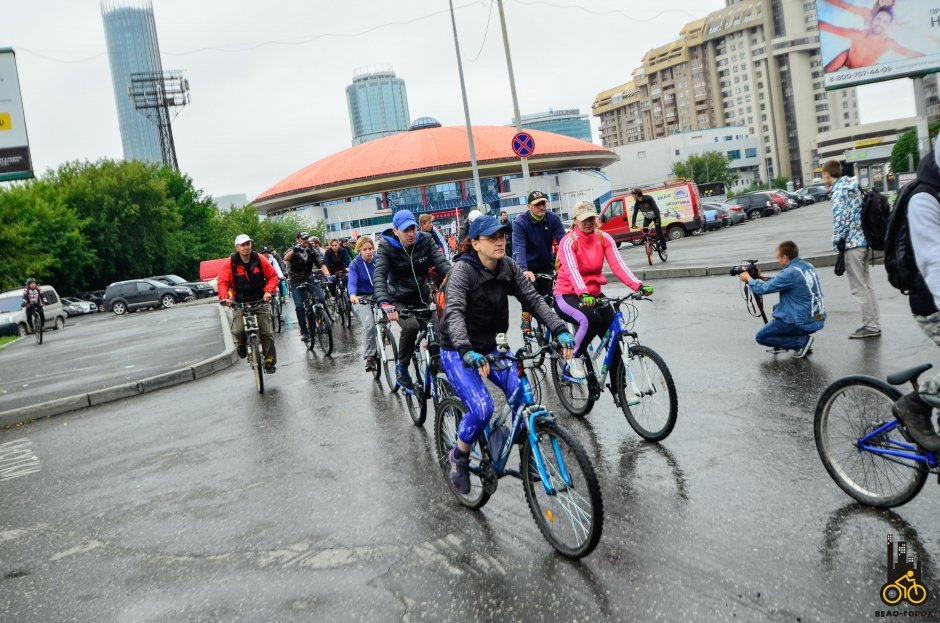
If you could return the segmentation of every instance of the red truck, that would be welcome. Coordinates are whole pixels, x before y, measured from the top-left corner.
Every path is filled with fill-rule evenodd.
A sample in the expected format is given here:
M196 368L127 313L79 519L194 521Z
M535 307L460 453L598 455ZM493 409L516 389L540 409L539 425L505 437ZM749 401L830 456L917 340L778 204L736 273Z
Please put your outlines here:
M704 231L705 221L704 209L697 186L689 181L650 189L643 189L644 194L653 197L660 211L662 228L670 240L677 240L688 234ZM643 213L637 214L637 228L631 228L634 199L632 194L622 194L614 196L602 206L600 215L601 229L611 235L617 243L642 239Z

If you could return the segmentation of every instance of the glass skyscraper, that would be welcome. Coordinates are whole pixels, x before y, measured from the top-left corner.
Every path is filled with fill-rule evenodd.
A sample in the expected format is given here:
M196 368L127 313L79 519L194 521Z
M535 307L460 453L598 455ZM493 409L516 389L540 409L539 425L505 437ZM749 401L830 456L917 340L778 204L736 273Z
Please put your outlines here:
M151 0L137 0L133 2L118 2L110 0L102 0L101 7L124 156L125 160L138 160L162 163L160 135L157 125L135 108L129 94L132 72L161 72L162 69L152 4Z
M525 128L541 130L564 135L592 143L592 136L589 118L586 114L582 115L579 109L567 109L565 110L551 110L547 112L528 115L523 115L521 119L521 125Z
M347 86L346 90L352 134L352 144L356 145L407 130L410 125L410 117L404 80L397 78L394 72L389 68L354 76L353 83Z

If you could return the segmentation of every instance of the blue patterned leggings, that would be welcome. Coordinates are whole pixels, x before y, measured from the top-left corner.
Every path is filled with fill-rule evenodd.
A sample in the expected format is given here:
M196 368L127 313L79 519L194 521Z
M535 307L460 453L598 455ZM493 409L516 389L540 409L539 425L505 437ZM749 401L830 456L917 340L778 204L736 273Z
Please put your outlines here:
M455 392L467 408L467 412L461 421L457 432L460 440L471 445L476 441L493 414L494 404L478 370L466 367L459 353L455 351L441 349L441 358L444 371ZM519 383L515 367L508 360L502 359L500 364L510 364L507 369L499 371L491 370L487 378L501 389L508 399L517 388ZM498 355L498 351L494 349L491 354Z

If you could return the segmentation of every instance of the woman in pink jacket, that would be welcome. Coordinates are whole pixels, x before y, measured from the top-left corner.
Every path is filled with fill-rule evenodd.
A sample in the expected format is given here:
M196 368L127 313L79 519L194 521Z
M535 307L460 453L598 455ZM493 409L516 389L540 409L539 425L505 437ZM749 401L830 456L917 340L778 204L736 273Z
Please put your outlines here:
M560 317L576 326L574 358L568 364L570 377L575 378L585 378L586 374L583 361L580 357L595 337L604 335L616 312L609 306L595 307L596 298L602 296L601 287L608 282L602 273L605 258L616 276L626 285L635 291L644 286L632 273L621 257L611 236L599 229L596 210L592 202L582 201L575 206L572 229L562 238L558 251L559 269L554 291L557 306Z

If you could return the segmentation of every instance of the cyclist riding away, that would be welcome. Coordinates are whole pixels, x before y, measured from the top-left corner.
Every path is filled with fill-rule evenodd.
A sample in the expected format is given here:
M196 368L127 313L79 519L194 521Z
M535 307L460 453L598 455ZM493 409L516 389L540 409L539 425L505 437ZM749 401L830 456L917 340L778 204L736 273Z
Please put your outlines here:
M431 302L428 278L433 269L437 279L443 279L451 267L437 244L429 234L418 231L416 219L409 210L400 210L393 216L393 227L384 231L377 253L373 278L376 299L381 305L390 321L397 320L401 330L399 344L398 385L411 391L413 385L407 367L413 355L420 328L419 320L413 317L400 318L396 307L414 307L429 306Z
M302 231L296 235L296 243L284 253L284 259L290 266L289 273L291 285L291 294L302 339L305 343L310 340L306 324L304 302L304 286L310 278L314 267L318 268L324 276L329 274L320 254L309 242L310 238L308 232Z
M456 490L462 494L469 493L469 452L492 415L494 404L483 382L486 377L509 397L518 386L519 379L512 365L501 371L491 370L485 355L501 356L496 347L496 336L508 329L509 319L508 295L512 295L529 306L538 319L552 330L563 350L562 355L566 360L571 357L574 340L559 317L553 313L517 264L505 255L505 245L509 229L493 216L479 216L471 225L468 239L463 242L445 288L446 305L441 334L441 356L442 366L455 392L467 407L467 415L460 420L457 445L450 453L450 478Z
M632 193L635 200L633 210L631 228L636 228L636 224L638 213L642 212L644 216L643 227L648 227L651 223L655 223L655 228L658 240L663 251L667 250L666 241L666 237L664 236L661 224L661 215L658 207L654 199L650 196L644 195L643 191L639 188L635 188Z
M518 215L512 225L512 240L513 258L540 295L545 296L551 292L552 284L551 279L537 279L536 274L554 274L553 248L555 243L559 243L565 234L564 228L559 217L548 210L548 196L541 191L537 190L528 194L528 210ZM531 331L530 310L524 300L521 326L524 333Z
M44 326L45 320L43 306L43 299L40 285L35 278L28 278L26 281L21 306L26 308L27 325L31 330L33 326L32 320L34 315L38 316L39 321L41 326Z
M367 305L361 305L360 296L370 296L374 294L373 277L375 270L374 258L375 252L374 244L370 236L361 236L357 242L356 249L358 254L349 266L348 291L356 313L363 325L365 370L369 372L376 370L376 357L377 353L375 327L375 320L371 307Z
M222 265L218 278L218 294L224 305L229 306L234 302L241 303L254 303L262 300L268 304L277 291L278 285L278 277L270 262L252 250L252 240L247 234L239 234L235 240L236 252L230 256L230 261ZM277 359L273 335L273 326L269 305L263 305L252 311L257 318L261 341L265 373L275 373ZM243 358L247 357L247 347L244 337L244 323L242 310L235 310L232 329L239 357Z
M562 239L559 249L559 270L554 292L559 315L576 326L574 357L567 365L571 378L586 378L584 363L581 358L590 342L596 337L602 336L613 321L616 311L609 306L595 307L597 297L603 296L601 287L608 282L602 273L605 258L618 279L633 290L638 291L642 288L647 295L653 292L652 287L644 286L634 275L621 257L611 236L597 227L597 214L593 203L581 200L574 208L572 230Z

